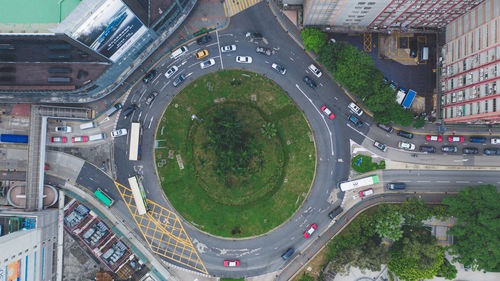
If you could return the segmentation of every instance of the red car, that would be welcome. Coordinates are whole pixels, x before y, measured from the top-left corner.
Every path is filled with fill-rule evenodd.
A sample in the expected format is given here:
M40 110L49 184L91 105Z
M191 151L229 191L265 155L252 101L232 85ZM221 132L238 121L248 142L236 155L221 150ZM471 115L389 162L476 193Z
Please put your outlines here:
M313 224L303 233L305 234L303 234L305 238L311 237L309 236L312 235L317 228L318 227L314 224Z
M224 266L227 267L238 267L240 264L239 260L225 260L224 262Z
M431 135L427 135L426 138L427 141L438 142L442 142L442 136Z
M449 136L448 138L448 142L464 142L464 137L462 136Z
M65 143L67 142L67 138L65 137L52 137L51 140L52 143Z
M372 195L374 192L372 188L367 189L362 191L360 191L359 195L360 193L360 197L365 197L369 195Z
M72 140L73 143L83 142L87 142L88 140L87 136L80 136L76 137L73 137Z
M328 108L327 107L326 105L323 105L321 108L322 111L327 115L329 119L333 119L335 116L333 112Z

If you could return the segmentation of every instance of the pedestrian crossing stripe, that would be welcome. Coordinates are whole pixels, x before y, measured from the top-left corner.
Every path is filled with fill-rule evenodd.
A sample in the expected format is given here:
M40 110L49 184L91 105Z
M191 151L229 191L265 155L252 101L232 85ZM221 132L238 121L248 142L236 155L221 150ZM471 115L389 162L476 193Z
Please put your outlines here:
M261 2L263 0L225 0L224 5L225 13L226 17L231 17L242 11L251 7L256 4Z

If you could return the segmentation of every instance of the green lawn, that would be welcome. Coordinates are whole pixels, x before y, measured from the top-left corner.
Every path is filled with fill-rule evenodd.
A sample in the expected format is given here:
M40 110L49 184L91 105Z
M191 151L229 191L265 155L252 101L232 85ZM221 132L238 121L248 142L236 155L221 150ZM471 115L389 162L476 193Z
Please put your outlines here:
M248 71L230 70L206 75L193 82L180 92L166 109L158 128L156 138L162 148L156 149L156 161L166 163L161 167L157 167L161 183L168 199L182 216L200 229L216 235L227 237L246 237L265 233L287 220L297 209L305 199L313 179L316 159L315 147L311 137L312 133L301 111L275 83L260 75ZM241 106L240 117L245 118L246 125L253 130L259 129L262 122L276 123L279 137L272 140L263 147L265 163L261 176L239 181L242 185L230 190L217 186L217 181L210 177L210 165L206 163L211 159L209 155L201 155L198 145L203 145L202 122L192 121L193 113L202 120L212 111L221 106ZM184 168L180 169L176 158L177 154L181 156ZM173 159L169 158L169 150L174 150ZM233 198L228 203L227 196ZM236 194L223 194L232 191ZM207 169L201 169L205 165Z
M2 8L0 11L0 23L23 24L50 23L60 23L82 0L17 0L15 1L2 1Z

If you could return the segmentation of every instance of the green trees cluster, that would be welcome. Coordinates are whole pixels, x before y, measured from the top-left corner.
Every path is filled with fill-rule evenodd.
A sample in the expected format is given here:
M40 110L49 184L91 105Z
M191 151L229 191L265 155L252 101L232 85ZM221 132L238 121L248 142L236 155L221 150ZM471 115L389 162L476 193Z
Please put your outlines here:
M321 50L326 43L326 34L323 32L317 29L313 28L306 28L301 31L301 38L303 39L303 43L306 48L306 50L312 50L316 52L317 53Z

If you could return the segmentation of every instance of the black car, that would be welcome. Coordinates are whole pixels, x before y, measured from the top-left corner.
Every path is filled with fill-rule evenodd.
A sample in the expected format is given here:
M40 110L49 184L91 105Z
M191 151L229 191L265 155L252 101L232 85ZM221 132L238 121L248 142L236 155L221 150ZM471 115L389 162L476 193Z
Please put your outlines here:
M212 38L210 34L207 34L197 39L197 43L198 45L202 45L206 44L212 40Z
M272 50L264 47L258 46L260 47L256 47L256 51L257 53L269 56L273 55L272 54Z
M339 206L337 207L328 214L329 218L332 220L341 213L343 212L343 209Z
M431 146L420 146L419 150L422 152L433 153L435 153L436 150L435 147Z
M405 131L401 130L398 132L398 136L400 136L408 139L412 139L413 137L413 133L412 133Z
M149 71L145 76L143 79L143 82L147 84L150 81L157 75L157 71L153 69L154 70Z
M500 155L500 149L496 148L487 148L484 150L484 154L489 155Z
M180 75L174 80L173 85L175 87L176 87L183 83L186 78L182 73L181 75Z
M137 105L133 104L131 104L128 108L123 111L124 116L127 117L133 113L137 108Z
M466 154L476 154L478 153L478 149L473 147L467 147L463 149L463 153Z
M245 36L250 39L263 39L263 35L261 33L255 32L247 32Z
M441 150L443 151L441 152L450 152L454 153L457 152L457 147L455 146L442 146Z
M306 76L303 79L303 80L307 85L313 89L315 89L317 86L315 82L310 77Z

